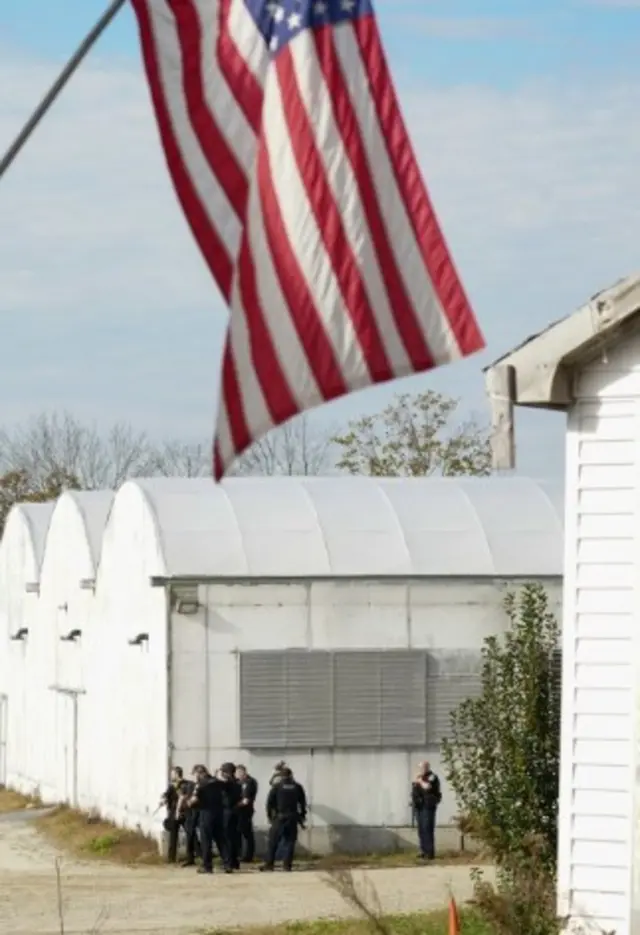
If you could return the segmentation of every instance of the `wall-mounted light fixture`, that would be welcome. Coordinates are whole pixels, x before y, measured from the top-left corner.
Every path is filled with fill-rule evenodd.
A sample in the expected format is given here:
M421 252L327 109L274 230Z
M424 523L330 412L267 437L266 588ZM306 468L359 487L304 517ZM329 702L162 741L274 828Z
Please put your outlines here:
M13 641L21 641L25 640L28 634L28 628L21 628L9 637Z
M60 637L60 640L64 642L74 642L81 637L82 633L81 629L72 629L69 633Z
M68 604L66 601L64 604L58 605L58 610L67 613L68 611Z
M195 615L199 610L201 605L198 600L184 599L178 599L176 602L175 609L178 614L183 615Z
M129 640L128 644L132 646L141 646L149 641L149 635L146 633L140 633L134 638Z
M25 585L25 589L26 593L34 594L39 595L40 591L40 586L38 582L27 582Z
M81 589L85 590L89 590L95 593L95 578L90 578L86 579L81 579L79 585Z

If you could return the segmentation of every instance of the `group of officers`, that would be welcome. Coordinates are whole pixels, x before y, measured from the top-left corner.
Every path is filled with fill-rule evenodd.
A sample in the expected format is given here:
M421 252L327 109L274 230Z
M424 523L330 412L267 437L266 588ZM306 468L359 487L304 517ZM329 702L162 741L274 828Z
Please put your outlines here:
M202 858L198 873L209 874L213 872L214 846L225 873L229 874L239 869L242 863L252 863L255 856L255 838L253 824L258 784L243 765L225 763L212 775L204 765L194 765L191 779L186 778L181 767L174 767L169 784L160 801L168 811L163 825L169 836L168 861L177 862L179 835L182 828L186 838L186 858L180 865L184 867L196 866L196 857ZM291 770L282 760L275 766L266 803L267 814L270 824L266 860L259 870L268 872L274 869L277 857L281 857L283 870L291 871L299 827L305 827L307 804L305 789L295 779Z
M185 778L182 768L176 766L160 803L168 809L164 824L169 836L168 861L176 863L180 830L184 829L186 840L186 857L181 866L186 867L195 866L197 857L202 858L198 873L209 874L213 872L214 846L220 858L224 872L229 874L239 869L242 863L252 864L255 856L255 839L253 822L259 785L243 765L224 763L213 776L203 764L194 766L191 779ZM303 786L295 780L292 771L283 760L275 765L265 806L270 824L266 860L259 870L272 871L279 856L284 870L291 871L299 827L304 828L307 814L307 798ZM436 812L442 797L439 779L427 761L420 763L411 788L411 804L418 831L419 855L422 859L433 860L435 856L435 838Z

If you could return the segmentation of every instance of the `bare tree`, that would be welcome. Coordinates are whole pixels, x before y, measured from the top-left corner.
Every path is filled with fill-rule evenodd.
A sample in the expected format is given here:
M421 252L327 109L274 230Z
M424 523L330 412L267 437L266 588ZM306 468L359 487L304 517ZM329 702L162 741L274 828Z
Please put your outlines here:
M192 443L173 440L156 447L151 458L151 473L161 476L191 478L211 476L213 467L211 445L196 442Z
M446 476L473 475L485 476L491 473L491 457L488 428L472 419L455 425L459 401L429 390L414 396L407 394L398 396L379 414L363 417L350 423L346 432L333 438L340 451L337 467L353 475L390 476L427 476L435 474Z
M60 413L44 413L21 426L0 429L0 472L24 471L34 486L41 487L47 478L57 473L73 476L82 489L114 489L128 477L145 475L150 472L153 450L145 433L137 432L125 423L115 424L105 436L93 425L85 425L68 412Z
M232 471L235 476L278 475L296 475L309 476L327 473L334 464L331 455L332 433L312 425L308 417L303 414L278 427L256 442L239 458Z

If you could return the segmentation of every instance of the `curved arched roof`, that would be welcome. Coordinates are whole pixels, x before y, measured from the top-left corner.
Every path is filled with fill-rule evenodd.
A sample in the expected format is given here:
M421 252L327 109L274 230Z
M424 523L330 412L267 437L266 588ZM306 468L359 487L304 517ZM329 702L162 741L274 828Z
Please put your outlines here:
M86 542L94 573L99 563L104 531L115 494L111 491L78 491L70 490L63 492L54 505L56 509L60 506L64 507L65 503L72 502L77 513L86 538Z
M22 503L13 507L8 516L5 526L3 541L6 545L11 529L18 516L27 527L34 560L34 567L39 573L42 563L46 539L51 517L55 506L55 500L42 503Z
M169 479L132 480L125 486L136 485L146 498L155 520L168 577L242 577L265 578L395 576L545 577L562 575L563 529L563 485L537 482L523 478L438 478L412 479L275 477L271 478L231 478L216 486L210 479L175 480Z

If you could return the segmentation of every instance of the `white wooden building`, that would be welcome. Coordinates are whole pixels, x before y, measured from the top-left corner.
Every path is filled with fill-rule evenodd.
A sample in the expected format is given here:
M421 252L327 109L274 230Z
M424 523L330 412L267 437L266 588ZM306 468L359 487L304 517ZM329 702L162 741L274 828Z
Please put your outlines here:
M640 932L640 695L638 691L640 648L640 277L632 277L599 294L576 313L556 323L493 364L487 371L487 389L492 400L495 467L510 468L514 462L513 405L567 411L564 562L562 762L561 766L558 899L560 916L569 916L576 927L625 935Z

